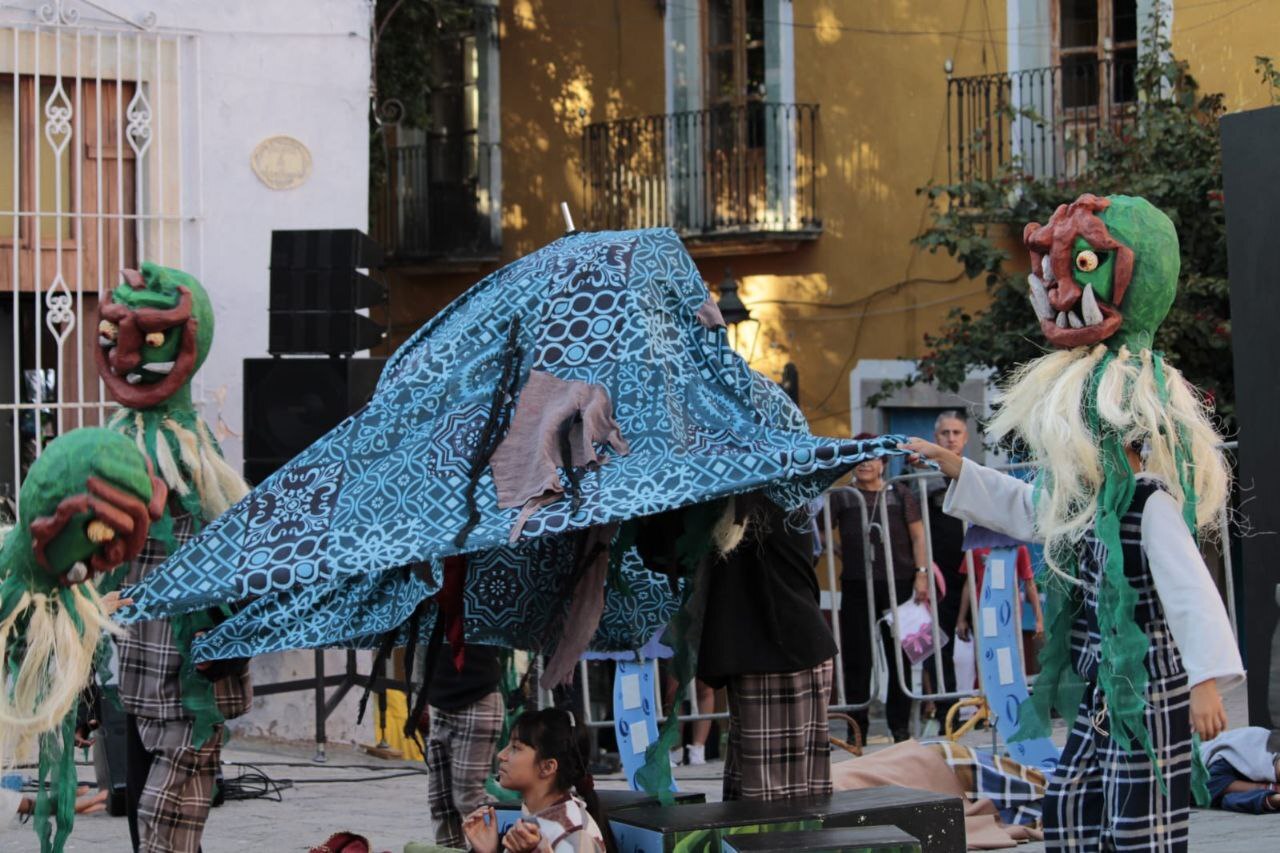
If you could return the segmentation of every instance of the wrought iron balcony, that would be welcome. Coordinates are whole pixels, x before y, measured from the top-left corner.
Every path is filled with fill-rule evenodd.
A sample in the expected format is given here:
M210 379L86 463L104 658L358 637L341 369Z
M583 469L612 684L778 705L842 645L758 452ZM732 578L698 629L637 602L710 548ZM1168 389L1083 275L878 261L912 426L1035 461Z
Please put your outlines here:
M670 226L688 240L751 239L812 239L820 234L823 226L818 212L817 159L818 104L757 103L589 124L583 137L589 222L593 229L616 229Z
M1075 57L1061 65L1006 73L948 79L948 183L963 183L994 179L1011 171L1036 178L1069 181L1084 173L1101 133L1120 132L1133 123L1138 103L1134 60L1103 60Z
M372 234L387 251L390 262L400 264L439 261L484 261L498 258L501 240L491 218L492 201L490 176L497 174L500 151L498 145L478 143L473 136L431 138L423 143L393 146L388 149L386 181L382 191L376 194L371 206Z

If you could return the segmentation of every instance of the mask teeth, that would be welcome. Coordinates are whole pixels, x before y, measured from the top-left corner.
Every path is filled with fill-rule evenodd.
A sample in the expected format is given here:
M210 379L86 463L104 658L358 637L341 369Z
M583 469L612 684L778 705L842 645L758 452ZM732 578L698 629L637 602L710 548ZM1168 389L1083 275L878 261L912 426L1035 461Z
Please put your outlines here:
M1046 287L1042 279L1034 273L1028 275L1029 294L1030 300L1037 317L1042 320L1053 320L1054 316L1047 293Z
M1089 326L1098 325L1103 322L1104 317L1097 303L1096 296L1091 285L1087 285L1081 299L1081 308L1084 324Z

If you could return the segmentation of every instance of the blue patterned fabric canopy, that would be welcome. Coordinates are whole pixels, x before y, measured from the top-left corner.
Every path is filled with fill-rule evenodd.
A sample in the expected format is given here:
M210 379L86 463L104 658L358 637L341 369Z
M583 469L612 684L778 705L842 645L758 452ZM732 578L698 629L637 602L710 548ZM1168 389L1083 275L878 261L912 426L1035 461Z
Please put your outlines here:
M404 625L419 603L439 590L443 558L468 553L465 613L469 640L527 648L544 648L563 610L579 531L761 488L783 507L801 507L863 458L898 452L894 435L862 442L814 437L797 408L776 384L755 372L733 351L701 276L673 230L572 233L485 278L420 329L390 358L371 401L253 490L130 593L136 602L127 620L151 619L257 596L253 604L201 639L198 658L241 656L288 648L362 644ZM498 431L521 419L521 393L537 373L603 390L622 442L589 446L603 464L555 470L569 494L533 508L524 521L519 506L500 507L491 456L495 410L505 407ZM669 618L677 600L666 577L649 573L632 553L623 563L623 584L610 584L594 649L636 648ZM515 393L504 396L500 387L509 376ZM474 485L474 516L468 502L469 483Z

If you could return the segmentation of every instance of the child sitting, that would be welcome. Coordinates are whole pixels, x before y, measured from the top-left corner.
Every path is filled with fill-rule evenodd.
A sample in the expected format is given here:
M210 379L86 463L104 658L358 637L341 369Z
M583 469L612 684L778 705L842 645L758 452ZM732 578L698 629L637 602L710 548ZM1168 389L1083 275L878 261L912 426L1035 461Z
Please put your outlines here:
M463 824L463 831L475 853L499 853L500 848L517 853L615 853L611 835L607 844L600 828L609 826L601 810L584 754L579 743L579 733L570 714L560 709L546 709L522 714L513 726L509 745L499 753L498 783L504 788L521 793L523 818L499 838L496 811L491 807L483 807L471 813Z

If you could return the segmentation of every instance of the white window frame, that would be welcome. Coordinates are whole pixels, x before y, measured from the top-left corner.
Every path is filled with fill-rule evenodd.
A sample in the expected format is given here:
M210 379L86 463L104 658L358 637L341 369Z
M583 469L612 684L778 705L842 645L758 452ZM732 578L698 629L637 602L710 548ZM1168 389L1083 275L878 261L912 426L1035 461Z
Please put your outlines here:
M970 416L967 455L988 464L999 464L1009 461L1000 454L992 452L985 447L982 423L990 417L996 392L989 371L976 369L967 373L965 382L958 393L945 392L932 385L920 383L897 391L881 402L882 406L900 408L952 408L968 412ZM916 361L908 359L860 359L849 373L850 407L850 436L865 432L883 435L888 429L883 411L865 404L869 396L880 391L883 381L904 381L916 373ZM933 436L920 436L931 441Z
M697 14L686 7L665 6L664 15L664 44L665 108L667 115L701 110L705 107L704 54L702 0L697 0ZM766 75L766 103L795 104L795 78L793 0L764 0ZM796 151L781 142L792 134L785 111L778 110L776 121L767 128L766 159L771 210L782 211L777 227L785 228L797 218L794 208L796 201L795 187L775 180L776 175L794 175ZM677 205L693 206L700 203L698 187L690 185L681 187L676 173L693 174L699 170L692 168L679 169L677 163L699 155L701 148L695 145L682 152L676 149L677 142L668 136L669 185L673 188L668 197L668 216L675 222Z

